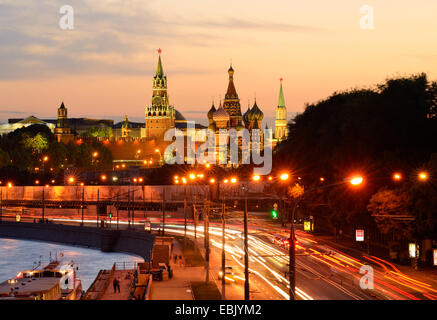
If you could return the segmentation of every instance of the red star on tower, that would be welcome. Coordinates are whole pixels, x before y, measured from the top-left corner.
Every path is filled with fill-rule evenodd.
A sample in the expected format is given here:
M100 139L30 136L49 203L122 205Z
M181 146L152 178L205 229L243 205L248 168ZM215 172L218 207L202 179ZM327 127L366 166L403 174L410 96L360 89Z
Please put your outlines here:
M159 47L158 52L160 55L162 52L162 51Z
M280 82L283 82L283 78L280 78Z

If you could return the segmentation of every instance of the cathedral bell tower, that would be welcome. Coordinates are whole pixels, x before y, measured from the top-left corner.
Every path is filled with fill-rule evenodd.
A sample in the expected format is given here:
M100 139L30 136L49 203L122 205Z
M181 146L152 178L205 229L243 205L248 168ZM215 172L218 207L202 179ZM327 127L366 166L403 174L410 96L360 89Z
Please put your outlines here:
M157 69L156 73L153 79L151 106L146 106L145 113L145 138L152 138L163 139L164 135L167 130L175 127L175 110L169 103L167 91L167 77L164 75L161 58L161 49L157 50L159 55Z
M242 128L242 116L240 104L240 100L236 91L234 83L234 70L231 65L228 71L229 79L228 88L223 101L223 107L225 111L229 114L230 118L229 124L230 128L238 128L238 129Z

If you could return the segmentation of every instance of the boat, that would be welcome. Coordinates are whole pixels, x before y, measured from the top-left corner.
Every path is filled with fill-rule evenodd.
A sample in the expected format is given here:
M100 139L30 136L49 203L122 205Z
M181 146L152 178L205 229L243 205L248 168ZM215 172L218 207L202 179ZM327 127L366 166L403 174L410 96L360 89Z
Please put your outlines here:
M40 263L31 270L24 270L19 272L15 277L0 283L0 300L79 300L83 294L81 281L77 275L78 268L73 261L65 263L61 261L53 260L44 266Z

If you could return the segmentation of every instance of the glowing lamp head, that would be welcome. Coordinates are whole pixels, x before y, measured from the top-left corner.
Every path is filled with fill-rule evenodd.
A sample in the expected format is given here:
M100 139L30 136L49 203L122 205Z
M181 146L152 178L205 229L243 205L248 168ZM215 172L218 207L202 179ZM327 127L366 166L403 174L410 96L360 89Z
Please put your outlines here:
M196 178L196 175L192 173L190 175L189 173L189 177L192 181L193 180Z
M258 175L255 175L252 177L253 181L258 181L262 178Z
M402 180L402 175L399 173L394 173L393 176L393 180L398 181Z
M222 181L226 184L230 182L229 181L228 179L224 179L224 181Z
M272 175L271 177L270 175L268 178L269 181L272 181L273 179Z
M71 177L68 179L69 183L74 183L75 180L74 177Z
M183 184L187 184L187 179L184 177L182 177L182 180Z
M283 173L280 175L280 179L283 181L285 181L289 179L289 174L287 173Z
M364 179L362 179L364 178L360 176L356 176L354 177L353 177L349 180L350 184L355 186L360 185L362 184Z
M419 180L424 181L426 181L428 178L428 174L425 172L420 172L418 176Z
M97 157L98 156L98 152L94 152L93 155L93 157Z
M206 163L205 166L206 168L210 168L211 165L208 163Z
M211 184L214 184L215 183L215 179L213 178L211 178L210 181Z
M101 178L101 180L105 181L107 179L106 175L102 175Z
M236 183L237 182L237 178L233 177L235 178L231 178L230 182L232 183Z

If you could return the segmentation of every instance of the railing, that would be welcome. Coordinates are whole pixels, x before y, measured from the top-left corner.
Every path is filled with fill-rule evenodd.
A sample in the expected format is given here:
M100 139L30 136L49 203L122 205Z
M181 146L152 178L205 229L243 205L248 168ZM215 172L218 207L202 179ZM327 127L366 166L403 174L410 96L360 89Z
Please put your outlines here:
M100 291L97 296L97 300L99 300L102 298L106 291L110 283L112 278L113 278L115 271L116 265L114 262L113 267L112 267L108 277L100 290Z
M138 262L127 261L124 261L120 262L115 262L114 264L115 270L131 270L135 269L136 271L138 264Z

